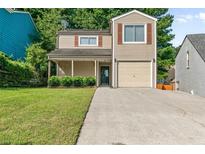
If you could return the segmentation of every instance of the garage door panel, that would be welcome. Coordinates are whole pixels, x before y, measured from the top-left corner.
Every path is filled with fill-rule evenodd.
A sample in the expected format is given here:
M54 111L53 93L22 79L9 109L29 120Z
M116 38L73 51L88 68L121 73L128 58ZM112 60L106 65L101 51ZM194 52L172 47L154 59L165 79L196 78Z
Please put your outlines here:
M151 66L150 62L119 62L118 65L118 86L121 87L150 87L151 85Z

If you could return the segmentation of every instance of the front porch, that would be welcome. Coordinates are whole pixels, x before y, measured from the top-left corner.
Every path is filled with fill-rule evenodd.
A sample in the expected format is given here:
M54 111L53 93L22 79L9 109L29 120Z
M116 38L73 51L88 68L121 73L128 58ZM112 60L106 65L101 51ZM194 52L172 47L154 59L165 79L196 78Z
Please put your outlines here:
M51 61L53 61L56 65L56 76L73 76L71 77L77 76L81 76L85 77L92 76L96 78L96 85L99 86L111 86L112 84L111 80L112 78L112 72L111 61L105 61L107 60L102 61L96 60L86 60L78 59L74 59L72 60L49 60L48 63L48 77L52 76L51 75Z
M96 78L96 85L99 86L101 85L106 86L111 86L112 84L112 66L111 49L57 49L48 54L48 77L52 76L51 75L51 61L55 63L56 65L56 75L59 76L73 76L71 77L78 76L84 76L82 77L92 76Z

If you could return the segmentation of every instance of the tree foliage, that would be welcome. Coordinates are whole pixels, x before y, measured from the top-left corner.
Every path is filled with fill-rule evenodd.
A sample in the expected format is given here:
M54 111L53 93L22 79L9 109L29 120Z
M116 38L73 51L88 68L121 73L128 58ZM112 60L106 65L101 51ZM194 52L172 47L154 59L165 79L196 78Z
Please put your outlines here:
M37 75L33 67L30 65L22 61L15 61L10 58L7 56L2 52L0 52L0 87L13 86L31 86L31 82L29 82L33 79L36 79Z
M60 22L62 18L62 14L61 13L63 9L44 9L34 8L31 8L27 9L23 9L24 11L28 11L31 15L33 18L39 32L40 36L40 37L38 41L41 45L41 47L49 52L55 49L56 36L57 32L61 29L62 26L61 26Z
M27 11L31 14L39 32L39 40L27 48L27 53L26 62L30 64L34 67L38 74L39 79L41 80L42 84L47 82L47 53L55 49L56 39L56 35L57 33L61 28L60 20L62 19L61 13L63 9L34 9L30 8L28 9L24 9L22 10ZM53 72L53 67L52 70Z
M36 24L38 28L40 33L41 39L42 48L47 50L48 52L54 49L55 48L56 36L57 32L61 29L60 21L61 17L61 11L57 9L50 9L50 11L45 13L43 13L41 17L39 16L37 17Z
M41 44L39 43L35 43L28 47L26 51L27 51L26 62L28 63L35 68L35 71L38 72L38 76L41 81L46 79L47 73L47 51L41 48Z

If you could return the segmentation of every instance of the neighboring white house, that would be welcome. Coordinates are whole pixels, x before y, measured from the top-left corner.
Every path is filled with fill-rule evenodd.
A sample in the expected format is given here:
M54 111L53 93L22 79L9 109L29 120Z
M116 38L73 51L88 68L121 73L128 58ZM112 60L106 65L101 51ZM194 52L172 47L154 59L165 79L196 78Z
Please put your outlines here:
M176 68L175 72L176 84L176 88L179 90L187 92L201 96L205 97L205 34L191 34L186 36L183 42L178 54L176 58Z

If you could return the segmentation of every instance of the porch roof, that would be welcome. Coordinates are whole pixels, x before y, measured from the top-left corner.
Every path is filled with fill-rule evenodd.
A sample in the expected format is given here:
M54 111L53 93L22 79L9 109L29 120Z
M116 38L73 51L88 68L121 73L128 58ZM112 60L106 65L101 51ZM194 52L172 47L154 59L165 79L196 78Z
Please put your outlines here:
M112 53L112 49L55 49L55 50L49 53L48 55L49 59L54 58L64 58L81 57L91 57L89 58L96 57L111 57Z

